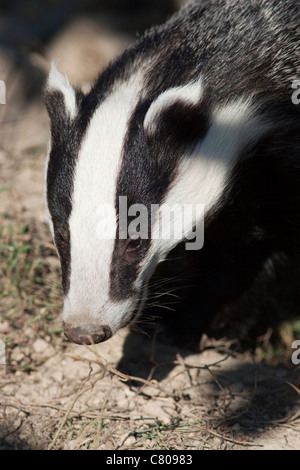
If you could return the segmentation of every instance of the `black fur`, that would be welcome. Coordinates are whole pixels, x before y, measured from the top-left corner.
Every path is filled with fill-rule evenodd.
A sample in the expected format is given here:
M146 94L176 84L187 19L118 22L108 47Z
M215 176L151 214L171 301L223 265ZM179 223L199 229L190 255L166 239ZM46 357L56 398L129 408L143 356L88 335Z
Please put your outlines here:
M115 300L123 300L133 294L132 286L137 277L139 264L149 248L151 236L150 227L151 204L161 204L176 174L177 164L186 148L193 145L204 137L209 127L209 116L206 103L202 101L197 105L190 105L179 101L165 110L159 118L158 129L154 135L147 135L143 127L144 118L150 102L142 102L136 109L128 125L128 132L125 139L124 152L122 159L122 166L117 182L116 205L117 214L119 214L119 196L127 196L128 207L136 203L142 204L147 208L149 216L148 224L149 228L148 239L143 241L143 247L134 263L125 262L120 254L126 242L117 237L113 254L110 277L111 278L110 289L111 298Z
M194 145L208 130L212 111L218 106L238 99L252 96L258 112L272 123L271 129L257 141L242 148L222 198L206 217L204 247L199 253L187 254L187 258L198 259L192 295L196 302L190 308L195 318L205 318L215 312L223 303L239 296L254 280L266 260L274 253L281 251L292 255L299 250L300 225L300 107L292 104L292 81L300 77L300 12L298 0L277 1L271 0L204 0L194 2L175 15L165 24L150 31L106 69L88 95L78 98L79 114L72 123L63 112L60 95L46 94L46 100L52 121L52 145L48 173L48 194L49 208L54 222L56 241L62 259L64 289L67 293L70 262L68 242L68 219L71 211L72 177L81 142L91 116L118 80L126 81L141 68L145 70L143 95L128 124L116 194L116 207L120 195L128 196L128 205L138 202L147 205L161 203L175 176L183 148ZM144 117L152 101L167 89L195 81L200 75L204 81L205 100L189 110L180 101L165 111L154 135L147 135L143 128ZM132 286L138 272L140 261L149 248L149 241L144 241L138 254L129 262L122 258L127 241L117 239L110 274L111 283L110 292L113 300L120 300L134 294ZM174 320L174 327L180 328L186 305L184 301L178 308L179 325ZM183 301L191 296L190 291L181 286L177 286Z
M175 16L165 25L149 32L136 47L137 57L154 57L144 86L150 97L154 97L170 87L181 85L202 76L204 81L206 100L189 113L179 103L164 112L157 126L157 132L148 140L141 130L143 116L136 116L130 123L118 185L117 195L128 195L132 202L161 202L176 173L176 162L183 148L204 136L209 124L209 111L216 106L238 98L253 95L260 114L268 117L273 123L272 129L252 146L243 149L221 200L205 220L205 246L199 253L185 254L187 259L193 259L192 276L183 271L179 277L181 281L171 283L183 301L174 310L178 313L169 314L169 322L175 332L182 333L182 320L189 308L194 326L197 318L200 325L224 304L236 298L249 287L268 258L276 252L288 252L292 257L299 248L300 230L299 210L300 196L300 109L291 102L291 84L299 72L300 23L299 6L296 1L288 1L284 5L269 1L255 2L217 2L197 2ZM120 258L115 256L112 269L111 286L118 286L119 293L128 293L128 277L124 275L122 284L114 275L120 266ZM153 316L157 315L157 307L148 310ZM188 290L180 283L195 285ZM171 300L166 296L160 303L167 303ZM131 282L136 278L136 267ZM266 14L266 7L272 14ZM154 167L154 177L150 175Z
M47 202L49 211L53 222L55 243L60 257L62 268L62 283L65 296L69 289L71 263L70 248L70 234L68 222L72 208L73 177L77 158L83 136L95 107L96 102L92 96L83 98L83 94L77 91L77 104L80 108L80 114L72 121L66 111L62 92L55 90L51 90L45 89L44 98L51 121L51 147L47 172Z

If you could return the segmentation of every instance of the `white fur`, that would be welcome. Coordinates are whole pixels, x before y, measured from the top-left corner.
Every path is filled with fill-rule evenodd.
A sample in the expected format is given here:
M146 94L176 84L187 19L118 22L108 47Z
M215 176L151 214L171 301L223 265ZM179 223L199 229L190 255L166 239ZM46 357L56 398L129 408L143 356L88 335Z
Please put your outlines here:
M170 206L188 204L203 204L205 209L204 214L217 204L228 181L229 174L235 163L242 147L255 141L269 128L270 123L265 122L257 116L255 108L251 104L251 99L247 98L232 102L215 110L212 116L212 123L204 139L200 141L191 153L186 153L181 161L177 176L164 201ZM143 280L152 260L153 252L158 256L158 262L162 261L169 252L177 243L175 239L166 240L158 239L153 241L153 248L148 254L140 277L137 281L137 286ZM193 220L185 220L188 227L196 223L194 210L192 215ZM158 229L156 224L154 235Z
M187 84L183 86L175 87L167 90L159 95L151 104L148 110L144 120L144 127L148 134L150 135L154 134L158 123L159 123L159 114L165 109L173 104L179 100L185 103L190 103L194 105L200 102L203 92L202 81L198 79L198 81Z
M118 83L112 92L99 107L93 115L79 154L75 172L73 198L73 207L69 221L71 242L71 265L70 288L64 306L63 320L78 324L85 318L84 323L92 323L110 326L113 332L120 327L131 313L134 306L134 300L114 303L109 299L110 269L114 244L114 239L109 239L105 236L106 224L103 225L103 233L101 233L101 225L103 221L100 216L99 208L104 204L114 208L118 173L121 163L123 142L127 129L127 124L132 112L138 101L138 92L142 87L141 75L136 75L127 83ZM113 209L108 222L115 235L117 223L116 213Z
M137 299L132 298L121 302L114 302L110 299L109 292L111 264L115 240L99 236L99 228L103 222L99 216L99 204L105 204L111 207L115 206L117 178L121 163L123 145L129 119L142 93L142 73L132 77L129 83L117 83L112 92L99 107L94 114L81 147L74 178L73 207L69 221L71 241L71 265L70 288L64 303L63 320L77 326L90 324L110 326L113 333L127 321L136 305ZM182 158L177 176L165 199L165 203L171 206L175 204L204 204L206 213L217 203L228 181L229 173L235 163L241 147L256 140L267 129L267 124L257 117L249 99L245 100L240 99L214 111L210 128L204 139L200 140L194 150L189 150ZM144 123L146 127L153 129L158 113L176 99L199 101L203 89L199 83L178 87L161 94L150 107ZM142 264L141 273L136 281L137 289L146 281L158 262L162 261L179 240L153 240L152 247ZM116 213L114 209L109 216L110 229L115 233L117 225ZM185 220L189 227L197 220Z
M55 90L60 91L63 95L66 109L71 119L75 117L77 112L76 99L75 91L71 85L67 77L58 71L56 67L54 62L51 62L50 72L49 73L47 83L47 88L50 90Z

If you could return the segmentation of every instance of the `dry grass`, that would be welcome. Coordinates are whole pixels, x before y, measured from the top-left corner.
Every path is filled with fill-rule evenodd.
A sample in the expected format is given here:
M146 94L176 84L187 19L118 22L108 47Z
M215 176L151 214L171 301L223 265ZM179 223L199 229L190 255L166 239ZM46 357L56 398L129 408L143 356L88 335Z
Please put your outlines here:
M93 347L76 346L64 340L61 327L62 295L60 280L60 268L48 228L43 221L43 168L48 135L48 123L45 111L40 103L27 103L23 83L35 83L37 69L32 62L34 55L23 58L32 74L26 75L9 60L5 64L8 86L7 106L0 108L1 133L0 170L0 338L6 344L6 365L0 365L0 449L86 449L115 450L162 449L173 450L273 448L300 448L299 372L290 362L292 340L300 338L299 293L299 268L273 285L270 293L251 291L240 304L232 308L228 317L220 317L208 335L203 335L198 352L169 347L151 340L140 334L122 332L107 342ZM78 45L76 30L67 41L57 38L57 49L71 57L88 57L94 49L101 58L103 35L95 37L92 44ZM78 72L78 64L75 60L73 71Z
M1 335L6 344L7 357L6 372L0 379L1 420L0 433L3 448L60 449L144 449L191 450L200 449L259 448L262 434L274 426L299 432L299 378L295 372L285 367L274 366L275 357L260 369L247 360L249 353L233 353L233 342L225 339L217 341L207 337L202 338L202 354L166 348L134 333L129 354L125 335L120 339L112 339L105 358L103 346L83 347L68 344L63 338L60 323L62 306L59 267L47 228L41 223L18 224L18 220L2 215L0 257ZM136 365L135 349L142 357L140 367ZM272 343L266 342L265 346L272 355ZM260 353L255 358L260 363Z

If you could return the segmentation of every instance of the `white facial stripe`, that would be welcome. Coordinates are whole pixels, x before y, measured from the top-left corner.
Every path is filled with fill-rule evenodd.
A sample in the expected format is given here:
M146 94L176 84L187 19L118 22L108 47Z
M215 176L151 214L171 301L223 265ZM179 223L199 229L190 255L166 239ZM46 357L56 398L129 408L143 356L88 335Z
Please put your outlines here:
M76 310L75 311L71 310L73 306L73 302L69 302L69 298L65 299L63 318L64 323L71 323L73 327L84 327L86 326L98 328L102 325L103 326L108 325L113 334L120 328L125 325L131 316L135 305L131 300L126 300L122 302L112 303L113 302L102 303L101 293L98 292L98 296L97 310L92 314L89 308L85 308L90 305L91 298L87 295L82 298L82 306L85 307L80 312Z
M88 315L90 319L94 318L100 325L107 321L111 327L121 321L129 309L130 301L118 302L116 308L109 300L110 268L115 239L104 239L101 231L105 229L101 222L108 222L98 217L100 205L106 204L112 208L115 207L116 188L118 173L121 164L122 150L128 121L138 101L139 91L142 87L142 78L140 74L133 77L129 83L117 84L112 92L99 107L94 114L82 144L75 170L72 211L69 221L71 245L71 264L70 287L64 308L64 321L84 315ZM117 224L116 213L112 213L110 223L110 227L115 235Z
M150 106L145 117L144 123L144 127L150 135L155 134L156 126L159 121L158 117L162 111L173 104L179 100L182 102L189 103L195 105L199 102L203 94L203 89L201 80L182 86L172 88L167 90L161 94L157 98Z
M76 100L76 96L75 91L71 85L67 77L59 72L56 67L54 62L52 61L50 71L48 76L47 87L51 92L55 90L59 91L63 94L64 98L65 104L66 109L69 115L72 120L76 115L77 111Z
M216 110L212 116L212 123L203 141L199 142L192 154L186 154L181 162L177 177L164 202L171 207L176 204L190 204L194 206L198 204L204 204L206 214L220 198L228 181L229 174L237 160L240 152L246 145L256 141L268 129L270 125L255 114L255 110L249 99L234 102ZM160 239L152 241L153 248L149 251L139 278L144 278L154 253L158 253L161 260L165 258L169 251L176 246L177 240L165 240ZM186 221L189 227L197 221Z

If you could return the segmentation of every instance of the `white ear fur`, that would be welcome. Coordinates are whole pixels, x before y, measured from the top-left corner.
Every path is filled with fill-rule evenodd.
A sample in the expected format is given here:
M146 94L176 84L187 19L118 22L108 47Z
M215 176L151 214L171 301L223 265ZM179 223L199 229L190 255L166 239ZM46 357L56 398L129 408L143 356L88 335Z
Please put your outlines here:
M148 110L144 119L144 128L148 135L152 135L155 131L159 122L159 118L162 112L166 109L171 106L178 101L182 102L186 104L196 105L200 100L203 94L203 89L202 82L203 81L199 80L185 85L172 88L169 89L160 94L151 104Z
M58 71L54 62L52 60L46 88L50 91L48 92L54 91L58 91L62 93L64 98L65 106L67 112L72 120L75 116L77 111L75 90L70 83L66 75L64 75Z

